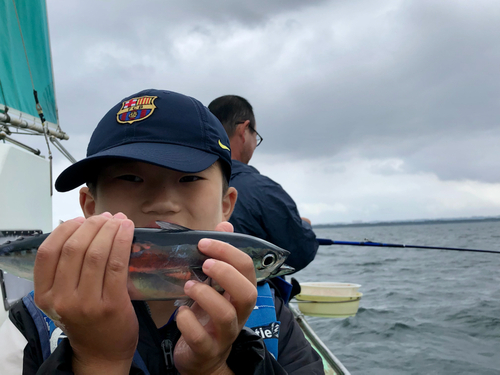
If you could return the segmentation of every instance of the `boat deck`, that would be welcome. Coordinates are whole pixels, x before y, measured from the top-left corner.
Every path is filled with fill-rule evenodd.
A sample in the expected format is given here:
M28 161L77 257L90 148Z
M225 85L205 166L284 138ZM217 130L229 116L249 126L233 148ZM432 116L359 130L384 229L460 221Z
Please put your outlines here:
M290 304L289 307L307 339L322 358L325 372L326 375L350 375L349 371L344 366L338 359L326 346L316 334L303 315L297 307Z

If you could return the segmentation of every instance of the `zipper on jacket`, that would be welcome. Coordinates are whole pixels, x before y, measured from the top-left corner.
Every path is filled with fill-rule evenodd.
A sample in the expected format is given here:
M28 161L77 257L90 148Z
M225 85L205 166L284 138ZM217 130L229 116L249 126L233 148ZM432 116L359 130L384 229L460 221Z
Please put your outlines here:
M171 370L174 368L173 353L173 346L171 340L167 339L166 339L162 341L161 346L163 351L165 362L167 369L167 370Z

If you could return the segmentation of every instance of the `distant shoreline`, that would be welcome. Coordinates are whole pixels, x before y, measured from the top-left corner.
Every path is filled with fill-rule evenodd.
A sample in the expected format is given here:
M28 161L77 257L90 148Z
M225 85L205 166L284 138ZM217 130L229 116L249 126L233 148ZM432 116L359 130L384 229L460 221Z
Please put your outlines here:
M415 220L401 221L368 222L342 223L318 224L313 226L314 229L319 228L347 227L360 227L383 226L415 225L438 224L462 223L473 222L489 222L500 221L500 216L498 217L490 217L468 218L444 219Z

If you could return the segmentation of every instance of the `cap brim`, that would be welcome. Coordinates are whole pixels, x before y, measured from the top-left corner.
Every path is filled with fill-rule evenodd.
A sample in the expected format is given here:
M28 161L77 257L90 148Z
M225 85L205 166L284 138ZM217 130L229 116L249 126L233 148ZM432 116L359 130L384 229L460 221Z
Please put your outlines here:
M219 159L218 155L213 154L194 148L174 144L156 143L136 143L138 142L118 146L105 150L84 159L70 166L59 175L55 183L56 190L60 192L66 192L94 179L99 171L99 163L106 159L117 158L143 162L187 173L196 173L205 170Z

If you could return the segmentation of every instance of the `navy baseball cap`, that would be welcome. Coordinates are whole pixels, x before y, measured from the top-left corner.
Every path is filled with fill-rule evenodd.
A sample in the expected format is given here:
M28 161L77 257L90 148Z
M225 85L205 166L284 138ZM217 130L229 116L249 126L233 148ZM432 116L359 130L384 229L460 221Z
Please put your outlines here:
M223 172L229 181L231 173L231 156L229 139L220 121L196 99L171 91L148 89L127 97L114 106L100 121L93 133L87 149L87 157L69 167L60 174L55 183L56 189L61 192L68 191L94 179L99 170L99 164L105 159L115 158L126 159L148 163L187 173L196 173L204 170L218 160L221 161Z

